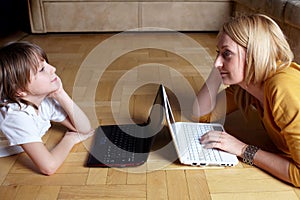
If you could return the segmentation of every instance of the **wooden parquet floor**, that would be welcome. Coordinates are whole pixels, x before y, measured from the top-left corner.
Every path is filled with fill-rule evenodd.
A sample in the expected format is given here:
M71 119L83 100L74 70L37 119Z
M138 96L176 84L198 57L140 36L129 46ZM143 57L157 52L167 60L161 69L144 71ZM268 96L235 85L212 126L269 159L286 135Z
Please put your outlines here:
M211 68L215 53L216 33L186 33L182 34L169 32L156 33L152 32L144 33L131 33L122 34L103 33L99 34L61 34L27 35L21 39L39 44L46 52L50 62L57 69L57 73L62 79L65 89L89 116L95 128L100 124L126 123L130 121L141 122L145 120L155 96L157 88L157 83L164 83L167 87L171 103L177 120L191 121L191 103L195 94L199 90ZM241 162L235 167L220 168L214 167L201 168L180 165L176 160L169 160L155 151L150 154L148 162L144 166L119 170L111 168L88 168L84 166L88 153L88 141L75 146L64 163L53 176L45 176L40 174L25 153L0 159L0 199L6 200L59 199L151 199L213 199L217 200L232 199L261 199L265 200L290 199L300 199L300 190L284 183L257 168L246 165ZM248 141L259 138L259 142L268 145L270 141L265 136L254 115L253 119L247 122L237 122L242 119L238 112L226 118L226 128L234 133L245 133L241 137ZM59 125L54 124L43 139L47 147L51 148L59 141L66 130Z

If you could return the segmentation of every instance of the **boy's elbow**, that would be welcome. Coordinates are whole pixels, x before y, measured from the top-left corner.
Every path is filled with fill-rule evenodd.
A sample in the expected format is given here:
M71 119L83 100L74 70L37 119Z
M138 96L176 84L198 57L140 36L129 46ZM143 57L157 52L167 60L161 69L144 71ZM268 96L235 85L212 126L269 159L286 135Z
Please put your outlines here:
M56 170L57 172L57 167L56 167L52 165L50 165L40 168L40 172L45 175L49 176L55 174Z
M42 169L44 170L40 170L42 174L47 175L45 176L49 176L55 174L56 170Z
M94 130L92 127L88 127L84 129L83 129L77 132L84 134L89 134L95 131Z
M73 130L71 131L77 132L83 134L87 134L93 131L92 125L91 127L90 125L88 126L75 128L70 130Z
M56 170L40 170L42 174L47 175L45 176L49 176L55 174Z

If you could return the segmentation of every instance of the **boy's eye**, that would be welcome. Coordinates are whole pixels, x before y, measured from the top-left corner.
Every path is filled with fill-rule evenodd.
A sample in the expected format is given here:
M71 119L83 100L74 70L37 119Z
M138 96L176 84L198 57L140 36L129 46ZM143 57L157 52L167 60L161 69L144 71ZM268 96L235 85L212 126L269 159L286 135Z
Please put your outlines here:
M39 70L39 72L40 72L44 71L45 67L41 67Z

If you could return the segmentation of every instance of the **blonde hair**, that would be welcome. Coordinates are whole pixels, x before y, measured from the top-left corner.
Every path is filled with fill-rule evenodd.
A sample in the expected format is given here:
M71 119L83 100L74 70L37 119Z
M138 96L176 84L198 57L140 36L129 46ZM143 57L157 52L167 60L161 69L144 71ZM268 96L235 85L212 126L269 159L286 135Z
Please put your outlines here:
M293 60L294 56L286 39L282 31L276 22L266 15L260 14L254 14L250 15L243 15L235 18L224 24L220 33L224 32L234 41L239 45L246 49L246 57L245 78L246 84L261 84L276 72L289 66ZM236 101L243 111L247 111L251 102L252 96L241 88L236 91L235 96Z

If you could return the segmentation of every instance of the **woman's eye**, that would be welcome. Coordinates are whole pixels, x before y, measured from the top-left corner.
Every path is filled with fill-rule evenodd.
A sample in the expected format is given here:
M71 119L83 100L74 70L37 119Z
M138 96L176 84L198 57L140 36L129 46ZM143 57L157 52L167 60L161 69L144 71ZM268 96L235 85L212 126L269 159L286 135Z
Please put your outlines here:
M227 50L223 52L223 55L225 58L231 56L231 52Z

